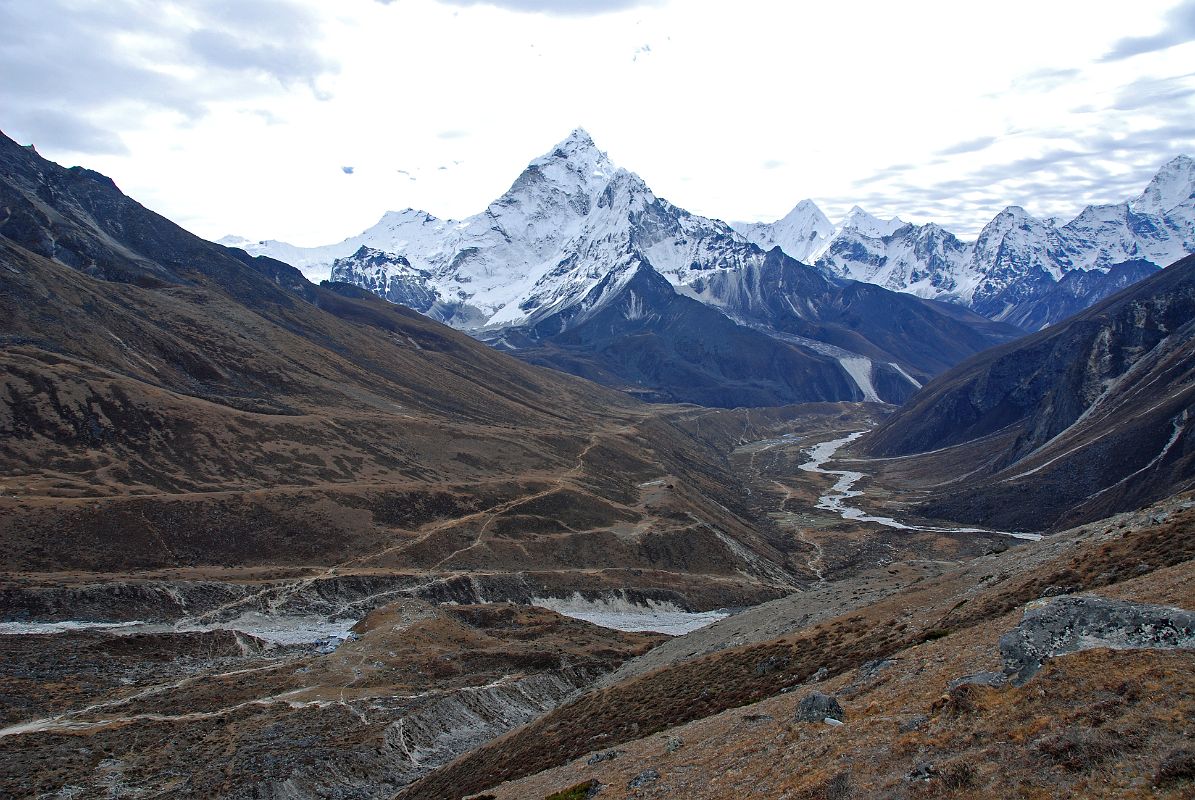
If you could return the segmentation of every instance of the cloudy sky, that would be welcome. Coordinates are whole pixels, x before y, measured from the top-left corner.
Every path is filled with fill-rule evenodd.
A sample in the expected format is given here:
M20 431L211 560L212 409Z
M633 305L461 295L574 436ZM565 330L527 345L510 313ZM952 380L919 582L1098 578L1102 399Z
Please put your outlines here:
M1180 152L1195 155L1195 0L949 2L789 2L785 0L387 0L0 0L0 130L64 165L83 164L106 173L135 198L208 239L233 234L311 245L334 242L370 226L385 210L417 207L446 218L474 214L507 188L525 164L581 125L617 163L641 174L657 194L695 212L728 220L772 220L810 196L835 220L852 205L918 222L936 220L969 237L1006 204L1019 204L1039 215L1071 216L1088 202L1116 202L1137 194L1159 165Z

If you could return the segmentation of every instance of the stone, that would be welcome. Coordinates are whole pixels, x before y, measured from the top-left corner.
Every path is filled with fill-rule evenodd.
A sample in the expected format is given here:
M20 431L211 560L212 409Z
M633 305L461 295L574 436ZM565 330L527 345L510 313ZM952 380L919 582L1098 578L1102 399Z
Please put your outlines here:
M906 776L906 780L928 782L938 774L938 770L932 763L926 762L918 762L910 773Z
M986 671L964 676L955 679L949 682L948 688L952 690L965 685L969 685L986 686L996 688L1000 688L1006 686L1008 682L1008 678L1004 673Z
M606 761L618 758L624 752L617 750L608 751L594 754L587 761L587 765L594 765Z
M681 748L684 744L683 740L678 737L669 737L666 743L665 750L670 753L675 752Z
M1195 646L1195 613L1172 607L1108 599L1096 596L1067 596L1029 605L1019 625L1001 637L999 643L1005 666L1004 671L1014 685L1022 685L1040 670L1044 662L1053 657L1092 648L1126 649L1131 648L1165 649Z
M893 659L875 659L866 662L860 666L858 672L860 680L871 678L880 672L893 666L897 662Z
M900 722L898 728L901 733L906 733L919 730L927 725L929 721L928 715L918 714Z
M753 673L757 678L770 673L782 670L788 665L790 660L788 657L776 656L771 656L756 664L754 668Z
M796 713L796 720L806 722L821 722L828 718L834 719L841 722L845 720L845 713L835 698L820 692L813 692L808 694L799 702Z
M659 780L660 776L659 772L654 769L650 768L641 772L628 783L628 788L633 789L637 789Z

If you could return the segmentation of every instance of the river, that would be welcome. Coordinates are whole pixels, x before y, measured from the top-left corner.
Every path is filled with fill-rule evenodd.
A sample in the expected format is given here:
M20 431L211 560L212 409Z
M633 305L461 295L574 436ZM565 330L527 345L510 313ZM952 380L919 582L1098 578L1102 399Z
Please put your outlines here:
M1009 532L967 527L936 527L916 525L901 522L891 517L874 516L857 507L847 505L846 500L864 495L862 491L854 488L855 484L864 477L864 473L853 471L824 469L823 465L834 457L841 448L862 436L867 431L859 431L841 438L821 443L805 451L811 460L799 465L800 469L807 472L840 476L834 485L824 494L819 497L817 508L833 512L847 520L872 523L895 529L904 530L949 533L987 533L1034 541L1041 540L1041 535L1032 533Z

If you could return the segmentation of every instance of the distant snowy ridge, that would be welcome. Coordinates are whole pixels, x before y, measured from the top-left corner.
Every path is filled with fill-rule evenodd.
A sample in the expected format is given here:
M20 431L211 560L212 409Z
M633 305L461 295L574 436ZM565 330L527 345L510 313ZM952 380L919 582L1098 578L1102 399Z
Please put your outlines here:
M1051 323L1147 274L1148 265L1163 267L1195 250L1195 160L1181 155L1163 166L1138 198L1124 203L1089 207L1065 225L1037 218L1011 205L989 222L974 242L964 242L942 226L878 218L856 206L835 226L812 200L803 200L778 222L728 224L689 213L655 196L638 176L614 165L584 130L577 129L549 152L531 162L506 193L480 213L461 221L439 219L419 210L391 211L367 231L335 244L306 248L271 240L255 242L228 236L221 243L294 264L313 280L327 278L356 284L467 331L526 325L556 313L578 322L594 312L646 262L680 292L718 307L723 301L702 290L712 272L759 266L764 252L774 247L835 277L862 281L919 297L960 303L988 317L1034 328ZM1061 278L1077 269L1092 274L1091 280L1061 285Z
M834 227L812 200L802 200L788 215L773 223L736 223L736 230L762 247L779 246L792 257L812 263L829 274L867 282L926 298L958 302L996 320L1030 317L1049 322L1027 312L1027 306L1052 299L1054 285L1072 270L1107 273L1118 264L1148 262L1162 268L1195 250L1195 161L1183 154L1164 165L1137 199L1117 204L1088 207L1065 225L1033 217L1016 205L1004 209L983 230L975 242L965 242L937 224L904 224L899 218L881 220L856 206ZM1112 277L1103 288L1093 286L1089 299L1097 299L1101 291L1119 289L1123 283Z

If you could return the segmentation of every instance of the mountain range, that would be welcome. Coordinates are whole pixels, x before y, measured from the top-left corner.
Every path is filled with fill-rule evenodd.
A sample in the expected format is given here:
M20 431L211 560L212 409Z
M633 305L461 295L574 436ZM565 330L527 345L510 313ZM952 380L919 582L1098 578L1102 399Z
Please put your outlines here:
M252 253L283 259L307 269L330 264L330 281L361 287L438 319L532 362L562 369L650 399L724 406L759 406L818 400L902 401L926 380L969 355L1018 335L1018 331L957 307L830 276L773 248L767 252L722 222L692 214L655 195L638 176L615 165L580 128L527 167L506 193L481 213L462 221L441 220L417 210L387 213L376 226L339 244L305 250L277 242L222 241Z
M591 583L661 590L673 581L655 570L711 571L727 602L772 595L788 569L765 528L747 524L742 492L707 444L620 393L522 362L426 317L348 285L315 286L289 265L202 240L125 196L108 177L80 167L65 169L0 136L0 481L0 536L8 569L92 570L260 568L263 564L342 565L337 580L353 582L351 565L422 572L433 587L470 563L534 574L538 592L563 582L567 596ZM639 510L637 482L671 474L684 493ZM491 599L516 590L507 589L489 588Z
M639 177L616 167L580 128L546 155L532 162L507 193L480 214L460 222L438 219L422 211L387 212L377 225L338 244L312 248L226 236L222 243L296 264L313 275L353 283L466 330L525 327L578 304L587 309L605 299L589 295L598 282L612 275L607 291L628 279L627 246L682 293L724 309L722 298L702 293L706 270L737 272L760 258L744 245L749 242L765 251L778 247L795 260L817 266L826 276L870 283L890 290L965 306L988 318L1031 331L1054 324L1195 250L1195 160L1180 155L1163 166L1137 198L1117 204L1089 206L1068 223L1034 217L1018 206L1008 206L986 225L975 242L966 242L937 223L917 224L877 217L856 206L835 226L812 200L801 200L786 217L772 223L724 223L694 215L655 197Z
M801 201L787 216L773 223L741 223L735 228L748 239L764 247L778 246L791 256L819 267L828 274L876 284L893 290L962 304L993 320L1006 321L1030 331L1054 324L1195 250L1195 160L1180 155L1163 166L1137 198L1117 204L1088 206L1075 219L1061 225L1052 219L1037 219L1018 206L1007 207L985 226L975 242L965 242L935 222L921 225L874 217L856 205L836 227L811 200Z

